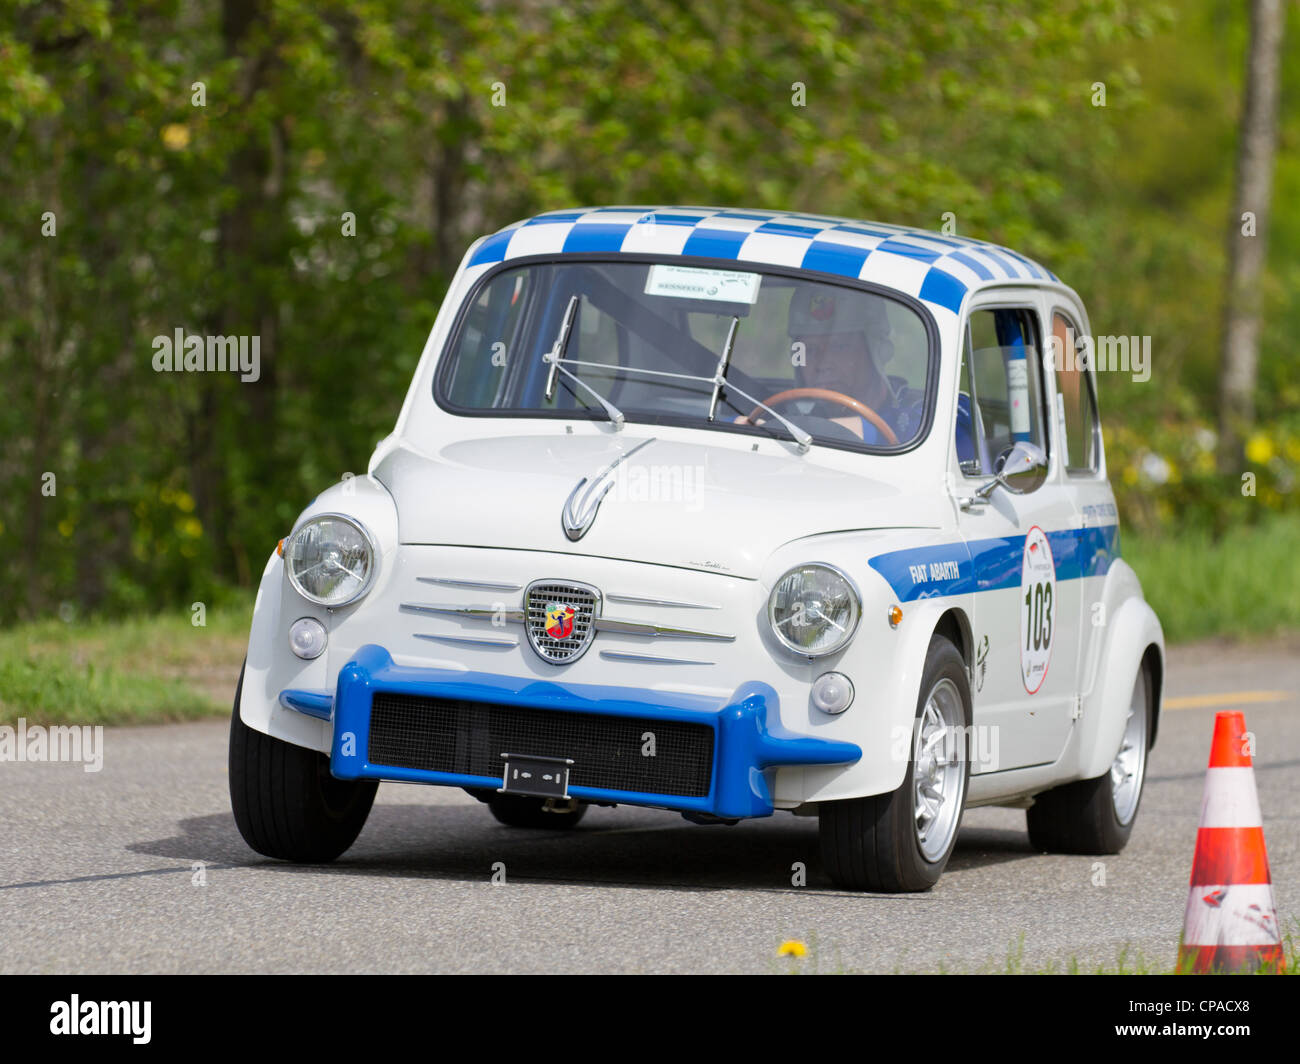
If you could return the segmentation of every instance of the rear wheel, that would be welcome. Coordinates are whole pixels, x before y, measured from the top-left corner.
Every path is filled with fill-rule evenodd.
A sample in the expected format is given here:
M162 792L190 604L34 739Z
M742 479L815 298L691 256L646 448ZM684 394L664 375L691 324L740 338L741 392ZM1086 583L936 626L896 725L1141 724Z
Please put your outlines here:
M971 700L965 663L954 645L939 635L931 641L923 674L912 738L912 755L902 785L891 794L823 803L818 814L823 862L832 880L843 889L889 892L926 891L935 884L946 867L958 833L968 782L967 730L971 717Z
M239 713L243 674L242 669L232 716L229 756L229 782L234 819L241 834L250 847L265 856L302 863L322 863L334 860L352 845L366 822L378 785L376 781L338 780L330 774L327 755L276 739L244 724Z
M1060 786L1037 796L1027 813L1027 823L1031 844L1040 851L1088 855L1117 854L1124 848L1130 836L1140 802L1150 741L1152 686L1150 673L1145 665L1140 667L1135 681L1120 748L1108 772L1101 776Z

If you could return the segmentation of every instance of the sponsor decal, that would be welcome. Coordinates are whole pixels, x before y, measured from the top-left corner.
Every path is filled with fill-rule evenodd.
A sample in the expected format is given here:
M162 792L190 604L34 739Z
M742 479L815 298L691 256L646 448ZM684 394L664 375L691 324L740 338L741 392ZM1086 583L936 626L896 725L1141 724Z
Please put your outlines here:
M1026 536L1022 559L1022 571L1020 595L1021 631L1020 652L1022 681L1027 692L1033 694L1040 690L1048 671L1056 625L1056 574L1054 561L1047 535L1037 526L1033 526Z

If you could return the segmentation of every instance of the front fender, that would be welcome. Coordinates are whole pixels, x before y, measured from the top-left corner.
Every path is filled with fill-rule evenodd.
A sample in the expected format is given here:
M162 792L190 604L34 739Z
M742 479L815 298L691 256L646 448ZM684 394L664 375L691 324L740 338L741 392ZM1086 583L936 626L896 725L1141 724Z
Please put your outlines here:
M323 492L303 512L294 524L294 531L313 516L334 512L360 521L375 539L377 571L368 594L357 602L334 611L307 601L295 590L288 579L282 557L273 550L262 575L254 607L239 714L244 723L255 730L297 745L329 753L332 724L285 708L279 702L280 692L287 689L333 691L341 662L328 650L318 658L305 662L289 650L287 635L289 626L300 617L313 617L323 624L330 635L344 618L360 607L392 577L390 562L398 542L397 512L392 499L382 483L370 475L347 478Z
M932 637L944 615L955 608L970 616L967 595L904 604L904 617L897 631L888 632L868 653L864 672L872 681L859 686L857 698L846 714L858 714L857 726L848 734L863 750L861 759L849 766L804 769L805 801L830 801L892 792L903 783L911 756L913 730L922 678Z

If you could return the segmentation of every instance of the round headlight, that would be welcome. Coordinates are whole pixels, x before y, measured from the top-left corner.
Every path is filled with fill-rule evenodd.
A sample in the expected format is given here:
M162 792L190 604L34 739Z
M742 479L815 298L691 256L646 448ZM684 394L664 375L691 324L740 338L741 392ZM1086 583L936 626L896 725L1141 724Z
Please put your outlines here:
M773 632L781 643L794 652L809 657L820 657L834 653L847 645L855 633L861 614L861 601L856 588L839 570L825 564L815 563L796 567L785 574L776 584L769 598L768 615Z
M345 605L357 599L368 590L374 575L375 550L369 534L357 522L339 515L321 515L311 519L297 530L285 544L284 558L289 579L295 589L309 601L331 608Z

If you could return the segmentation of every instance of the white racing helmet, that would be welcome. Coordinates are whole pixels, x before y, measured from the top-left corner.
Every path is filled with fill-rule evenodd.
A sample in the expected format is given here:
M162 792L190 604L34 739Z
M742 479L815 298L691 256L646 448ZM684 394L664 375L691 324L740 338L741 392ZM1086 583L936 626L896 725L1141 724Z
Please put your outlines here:
M861 332L867 340L867 345L877 366L890 360L894 351L890 338L891 330L882 300L866 293L833 288L827 285L804 284L795 289L789 306L788 332L792 340L854 332Z

